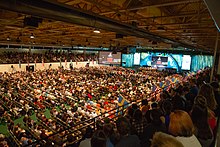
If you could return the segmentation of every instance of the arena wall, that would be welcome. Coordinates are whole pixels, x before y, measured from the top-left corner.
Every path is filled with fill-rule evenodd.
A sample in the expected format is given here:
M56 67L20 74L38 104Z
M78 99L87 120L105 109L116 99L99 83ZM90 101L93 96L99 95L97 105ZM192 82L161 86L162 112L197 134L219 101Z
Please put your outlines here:
M30 63L29 66L32 66L33 65L35 70L40 70L49 69L49 65L52 64L51 69L57 69L60 65L61 63L61 67L62 65L64 69L68 69L70 68L70 64L71 62L65 62L67 63L63 62L62 63L58 62L54 62L52 63L43 63L45 64L39 63ZM9 72L22 71L26 71L26 66L28 66L28 64L21 64L19 68L19 64L0 64L0 72ZM85 67L85 65L89 62L72 62L73 66L74 68ZM89 66L99 66L98 62L94 61L94 63L92 62L90 62ZM13 69L12 67L13 65Z

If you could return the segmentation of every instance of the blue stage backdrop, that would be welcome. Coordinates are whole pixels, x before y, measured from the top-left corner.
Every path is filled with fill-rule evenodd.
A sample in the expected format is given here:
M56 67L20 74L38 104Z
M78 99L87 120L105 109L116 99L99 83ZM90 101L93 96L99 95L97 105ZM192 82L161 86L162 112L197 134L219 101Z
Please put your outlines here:
M213 56L205 55L187 55L179 54L163 53L144 52L140 53L140 63L139 65L143 67L144 66L157 66L159 67L160 65L165 66L162 68L172 68L177 70L177 72L181 72L181 70L184 70L197 71L206 67L212 67L213 61ZM122 66L125 67L133 67L135 62L135 65L138 65L139 61L134 61L134 55L135 54L123 54L122 57ZM168 58L168 62L167 60L166 63L162 61L164 58ZM137 56L135 59L138 60L138 58L137 58L139 54L137 52ZM161 60L162 62L163 63L159 64ZM154 60L159 60L157 61L152 61Z
M212 67L213 63L213 56L203 55L195 55L193 56L192 56L191 71L197 71L206 67Z
M168 62L166 68L170 68L177 69L177 71L180 71L181 70L182 62L182 56L184 55L178 54L174 54L158 53L141 53L140 67L141 66L152 66L152 59L156 58L154 57L159 57L163 58L166 57L168 58Z
M133 67L134 55L135 54L122 54L122 66L125 67Z

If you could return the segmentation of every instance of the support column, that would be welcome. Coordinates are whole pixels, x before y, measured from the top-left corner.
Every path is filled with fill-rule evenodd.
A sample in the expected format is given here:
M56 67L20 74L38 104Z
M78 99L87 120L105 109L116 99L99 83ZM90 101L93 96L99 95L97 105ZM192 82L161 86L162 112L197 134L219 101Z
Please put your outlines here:
M218 43L219 33L217 30L217 33L215 45L215 49L214 53L213 64L211 72L210 80L210 84L212 82L214 70L215 63L217 50L218 46Z
M219 58L217 70L217 74L220 75L220 56L219 54Z

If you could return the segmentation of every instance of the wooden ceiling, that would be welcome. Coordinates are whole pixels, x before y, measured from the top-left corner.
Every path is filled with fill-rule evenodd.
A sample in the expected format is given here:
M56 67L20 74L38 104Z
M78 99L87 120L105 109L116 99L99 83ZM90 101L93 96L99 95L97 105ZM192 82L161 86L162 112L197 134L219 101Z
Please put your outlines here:
M149 32L195 46L198 49L209 50L214 51L217 30L206 6L202 0L56 0L61 4L68 5L75 8L84 10L95 13L102 16L128 24L132 24ZM130 36L125 36L122 38L116 38L116 32L112 32L103 30L98 34L93 32L95 28L77 25L43 18L43 22L37 27L24 26L24 19L31 16L29 15L0 9L0 43L15 44L45 45L62 46L75 46L79 45L83 46L96 47L103 46L101 47L118 46L137 46L163 48L171 48L172 45L161 42L155 43L152 44L152 40ZM36 37L34 39L30 38L32 34Z

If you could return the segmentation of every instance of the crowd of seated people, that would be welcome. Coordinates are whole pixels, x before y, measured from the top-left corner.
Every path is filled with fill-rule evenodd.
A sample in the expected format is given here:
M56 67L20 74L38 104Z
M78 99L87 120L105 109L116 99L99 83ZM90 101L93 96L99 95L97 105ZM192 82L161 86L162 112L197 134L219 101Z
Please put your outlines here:
M69 63L71 59L73 63L74 62L82 62L90 60L91 61L96 61L97 59L97 55L95 54L74 53L70 52L55 52L49 51L51 52L39 53L20 52L4 52L0 54L0 64L18 64L20 60L20 63L40 63L43 61L44 63L53 62L65 62L65 60Z
M76 123L93 118L111 109L115 108L119 92L130 101L135 101L135 97L146 98L151 91L152 84L156 84L164 78L169 76L165 73L159 73L155 71L144 71L137 73L129 69L110 67L95 67L93 68L83 68L71 70L50 70L31 72L1 73L1 82L3 83L1 86L1 115L8 123L8 128L16 135L21 134L18 138L20 141L26 139L25 144L39 139L41 135L42 131L48 135L63 130L68 126L70 127L75 125ZM14 125L13 120L21 117L25 115L23 122L25 123L29 133L25 133L23 129L19 125ZM45 118L41 111L45 109L49 107L51 115L50 119ZM27 117L36 112L36 115L41 125L40 125ZM23 135L26 136L22 138Z
M197 113L195 103L196 99L203 109L207 108L208 125L212 128L210 131L212 136L204 136L199 137L196 133L194 137L200 139L197 145L209 138L211 143L216 124L215 114L216 102L214 93L211 98L206 96L205 94L198 90L197 82L193 78L188 82L182 83L177 89L170 88L168 92L164 91L164 93L154 98L154 102L148 102L149 95L152 91L152 85L159 87L159 83L171 78L175 75L170 75L164 72L163 73L152 70L142 70L137 73L130 69L126 69L118 67L91 67L89 68L82 68L71 70L65 70L61 69L57 70L49 70L30 72L0 73L2 85L1 86L1 116L7 122L8 128L12 135L24 146L32 143L38 140L37 144L64 146L79 145L75 141L79 139L78 137L86 132L83 139L87 139L84 144L88 143L93 146L100 143L106 143L110 146L121 146L125 144L129 146L140 145L144 146L152 144L148 139L152 139L154 133L160 131L181 137L190 137L195 133L200 131L201 126L196 126L196 122L187 115L192 117L194 113ZM116 123L109 120L100 123L96 126L96 130L93 135L94 128L86 129L85 131L86 126L90 126L91 121L86 121L99 115L104 114L109 118L115 115L115 111L106 114L106 112L117 107L118 97L119 93L130 102L143 99L143 106L141 107L135 104L129 107L125 116L119 119ZM170 131L171 120L176 117L171 117L174 112L187 118L190 123L192 122L191 131L187 136L184 134L176 134ZM23 115L23 125L19 124L15 125L13 120L22 117ZM50 116L45 116L45 109L49 110ZM202 96L201 100L197 100L198 92ZM31 118L30 115L35 115L36 119ZM206 75L204 72L199 75L202 76ZM96 120L101 119L99 116ZM83 143L79 144L83 147Z
M117 121L110 123L104 121L101 128L99 127L94 133L95 135L90 135L90 141L88 138L80 142L79 147L85 147L82 143L86 140L91 143L86 147L93 147L93 140L100 141L99 147L112 147L110 146L121 147L125 146L128 147L145 147L149 146L154 147L166 147L170 146L175 147L210 147L214 146L214 139L217 127L217 117L219 114L218 109L219 105L218 100L220 98L217 90L219 86L217 81L207 84L207 80L206 76L209 76L209 70L196 75L187 81L183 82L175 89L170 89L169 91L162 94L160 102L154 102L149 105L148 100L143 100L141 105L133 104L127 109L126 113L123 117L119 117ZM105 133L105 125L111 125L111 135L107 132ZM96 138L96 133L100 131L104 132L104 137ZM204 82L201 82L197 79L204 80Z

